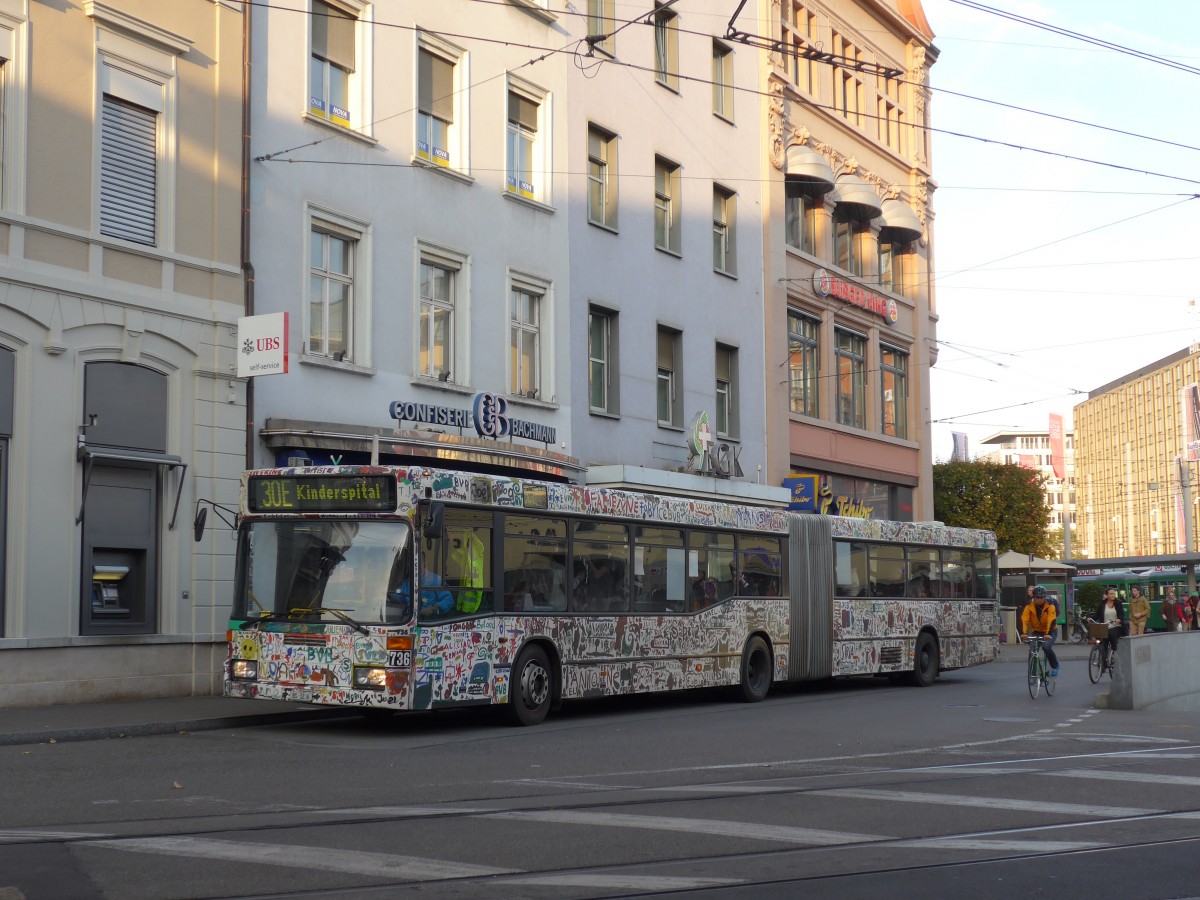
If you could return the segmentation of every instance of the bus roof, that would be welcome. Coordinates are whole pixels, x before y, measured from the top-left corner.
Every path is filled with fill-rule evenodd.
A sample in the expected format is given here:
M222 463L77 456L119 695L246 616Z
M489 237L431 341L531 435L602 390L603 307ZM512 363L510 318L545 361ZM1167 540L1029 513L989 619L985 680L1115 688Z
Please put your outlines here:
M788 534L788 517L813 513L792 513L778 507L660 494L635 490L539 481L517 477L415 466L312 466L248 470L242 475L241 500L243 513L247 512L247 488L250 478L358 477L391 474L396 478L399 511L414 508L419 500L430 499L447 502L586 515L611 516L629 520ZM997 542L992 532L927 522L906 522L830 516L834 537L994 550Z

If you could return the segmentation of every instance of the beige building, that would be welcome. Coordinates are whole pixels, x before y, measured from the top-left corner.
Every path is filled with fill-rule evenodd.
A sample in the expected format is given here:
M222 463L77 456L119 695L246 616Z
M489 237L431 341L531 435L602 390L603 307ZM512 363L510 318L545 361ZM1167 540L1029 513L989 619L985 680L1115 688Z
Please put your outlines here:
M933 184L928 130L929 72L939 53L918 0L864 0L834 3L817 0L763 1L776 45L764 70L764 115L770 144L763 166L768 483L798 474L796 500L825 499L858 515L904 520L933 518L928 368L936 361L936 310L932 286Z
M1089 393L1088 399L1074 408L1078 548L1074 558L1108 559L1181 553L1194 548L1185 548L1184 507L1176 458L1184 454L1185 422L1200 413L1196 387L1200 380L1200 347L1194 345L1157 362L1123 376ZM1188 512L1194 522L1200 495L1193 486ZM1196 464L1187 462L1189 481L1195 482ZM1196 425L1190 425L1192 442L1200 438Z
M0 707L211 692L222 660L234 544L227 529L212 528L195 544L191 524L198 499L236 506L236 478L244 463L245 389L234 377L236 321L243 308L240 241L242 4L199 0L0 0L0 445Z
M1048 525L1052 528L1061 528L1068 515L1073 513L1075 502L1074 451L1073 431L1063 431L1063 477L1059 478L1055 473L1052 461L1052 450L1049 430L1027 430L1023 429L998 432L984 439L980 445L992 448L977 456L980 461L1020 465L1038 472L1044 479L1043 487L1046 503L1050 510ZM1078 519L1072 515L1070 520L1075 523ZM1073 545L1072 552L1078 550ZM1072 531L1072 540L1076 532Z

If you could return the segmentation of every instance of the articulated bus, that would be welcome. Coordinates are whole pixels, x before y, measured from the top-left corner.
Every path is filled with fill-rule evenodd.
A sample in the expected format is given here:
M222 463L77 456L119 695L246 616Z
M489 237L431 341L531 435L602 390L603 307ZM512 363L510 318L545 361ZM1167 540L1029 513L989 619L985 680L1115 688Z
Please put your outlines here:
M515 723L536 724L565 699L729 685L746 701L762 700L774 683L857 675L894 675L928 687L942 670L989 663L997 654L996 543L992 533L943 526L790 513L780 508L417 467L344 466L253 470L242 474L236 578L224 687L227 696L399 710L502 704Z

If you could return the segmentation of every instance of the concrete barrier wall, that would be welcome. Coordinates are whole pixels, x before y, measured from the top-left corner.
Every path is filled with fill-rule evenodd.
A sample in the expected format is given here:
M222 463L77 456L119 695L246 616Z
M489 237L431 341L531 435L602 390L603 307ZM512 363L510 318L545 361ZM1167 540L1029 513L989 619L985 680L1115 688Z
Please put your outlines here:
M1200 711L1200 633L1185 632L1181 633L1159 633L1123 638L1118 642L1117 669L1108 694L1097 697L1097 704L1113 709L1171 711Z

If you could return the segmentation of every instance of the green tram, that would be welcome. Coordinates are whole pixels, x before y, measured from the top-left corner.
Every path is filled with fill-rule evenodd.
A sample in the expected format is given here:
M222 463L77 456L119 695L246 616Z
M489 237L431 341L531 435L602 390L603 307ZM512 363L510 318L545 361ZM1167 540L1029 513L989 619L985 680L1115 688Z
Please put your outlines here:
M1175 588L1177 598L1185 598L1189 596L1186 573L1178 566L1155 566L1133 568L1098 570L1081 568L1072 579L1076 595L1083 584L1097 583L1104 589L1111 587L1116 589L1121 600L1127 607L1132 587L1138 586L1151 603L1151 613L1147 625L1147 631L1164 631L1165 625L1161 610L1161 602L1166 596L1168 588ZM1083 608L1083 615L1092 615L1095 609Z

